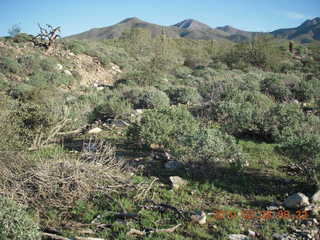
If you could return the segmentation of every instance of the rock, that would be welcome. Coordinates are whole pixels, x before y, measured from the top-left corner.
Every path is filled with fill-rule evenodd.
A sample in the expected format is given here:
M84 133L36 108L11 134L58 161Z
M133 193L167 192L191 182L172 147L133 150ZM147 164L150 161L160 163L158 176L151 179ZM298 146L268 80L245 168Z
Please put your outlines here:
M130 124L122 120L114 120L112 121L112 125L113 125L117 127L125 127L130 125Z
M64 73L65 74L69 76L72 76L72 73L68 70L65 70L63 71Z
M56 63L55 69L58 71L62 71L63 67L63 65L58 63L57 65Z
M230 234L232 235L228 235L228 239L231 240L249 240L251 239L247 236L242 234Z
M200 211L202 212L200 214L192 215L191 217L192 221L197 223L201 225L205 224L206 222L206 215L204 211Z
M285 235L281 235L281 234L276 233L272 235L273 239L276 240L283 240L287 237Z
M312 202L315 203L319 203L320 205L320 190L318 190L312 197Z
M103 131L101 128L97 127L95 128L94 128L88 131L88 134L97 134Z
M134 111L138 114L142 114L144 110L142 109L137 109Z
M154 150L156 150L161 149L161 145L157 144L150 144L150 148Z
M168 169L173 170L181 167L183 165L177 161L171 160L165 163L165 168Z
M253 231L249 229L248 232L248 236L251 238L255 238L256 237L256 233Z
M311 203L309 203L309 198L302 193L297 193L288 197L284 200L283 205L288 208L298 209L298 208L307 206Z
M169 178L172 184L173 188L174 189L178 189L187 184L187 181L178 176L170 176Z

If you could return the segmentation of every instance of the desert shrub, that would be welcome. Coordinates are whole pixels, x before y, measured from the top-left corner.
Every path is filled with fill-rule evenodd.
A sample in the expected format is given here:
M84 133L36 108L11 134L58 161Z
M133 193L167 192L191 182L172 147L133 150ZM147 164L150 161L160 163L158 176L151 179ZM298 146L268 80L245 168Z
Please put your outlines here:
M33 38L33 36L25 33L21 33L17 34L16 36L14 36L12 40L16 43L18 43L31 42Z
M195 69L192 74L197 77L200 77L204 79L210 80L217 75L217 74L216 70L206 67L208 68L203 68Z
M154 88L133 88L126 91L122 94L129 102L133 104L134 108L138 109L147 108L151 108L164 107L169 105L170 101L166 93Z
M208 163L221 162L226 162L240 166L241 166L242 157L241 154L242 150L236 143L235 138L227 134L216 128L210 129L201 129L194 134L186 137L183 141L183 150L180 154L182 159L187 160L194 162Z
M213 113L216 120L221 123L223 128L230 134L239 136L248 134L260 137L264 137L264 132L265 116L268 111L273 104L272 100L266 96L258 92L243 91L239 93L234 96L229 100L224 101L214 106Z
M22 65L24 69L27 73L31 73L39 70L40 68L40 61L41 63L40 56L38 55L24 55L17 59L18 63Z
M194 118L189 111L185 108L180 106L181 107L171 107L155 109L148 110L144 111L140 122L130 125L127 134L129 139L135 142L139 142L148 146L152 144L158 144L170 149L174 149L179 142L182 137L187 135L191 135L197 131L199 124Z
M200 102L201 101L201 97L198 92L197 89L191 87L181 86L171 86L166 92L168 95L170 99L172 104L180 104L178 103L185 104L190 103L195 104Z
M19 137L25 144L30 145L35 136L41 132L46 133L52 125L52 115L50 110L48 106L43 104L42 105L29 102L25 103L17 102L12 108L9 114L8 113L8 118L12 120L11 125L16 129L16 133Z
M301 128L302 124L306 119L304 114L297 104L278 104L271 108L267 115L265 127L265 131L269 134L274 141L279 142L286 141L293 136L297 135L298 132Z
M258 76L257 76L253 73L248 73L241 77L240 86L239 84L239 89L243 91L260 91L260 80Z
M280 151L288 157L292 159L293 163L297 164L303 171L304 175L309 181L313 181L319 188L320 184L320 150L319 152L320 146L320 135L312 133L310 134L305 134L301 136L292 138L287 141L280 146Z
M9 57L0 57L0 72L2 72L4 74L14 73L15 74L19 73L21 68L20 64L15 60Z
M181 67L177 67L174 72L174 75L179 78L186 78L190 75L192 74L192 69L188 67L184 66L179 66Z
M6 89L7 88L9 84L4 74L0 73L0 90Z
M128 118L129 115L132 110L132 105L127 101L116 96L112 96L112 97L108 99L103 103L95 107L92 113L90 118L93 120L104 120L120 118Z
M43 71L55 72L54 71L56 70L56 66L58 62L56 59L52 58L45 58L40 61L40 66Z
M281 102L290 100L292 98L292 94L289 88L282 79L276 76L268 78L265 78L261 83L261 91L268 95L273 96L276 100Z
M27 212L25 208L19 205L14 201L4 197L0 196L0 239L7 240L11 239L12 240L33 240L40 239L40 234L38 225L34 222L32 218Z
M301 80L293 90L296 99L297 99L302 102L309 101L318 96L319 96L320 88L320 81L317 79L313 79L309 80Z
M88 45L84 41L72 40L70 41L66 41L64 44L64 48L67 50L69 50L75 54L79 54L83 53L88 49Z
M67 85L71 84L74 80L75 79L71 76L58 72L38 71L31 75L29 81L28 79L27 83L36 87L41 87L43 88L55 86Z

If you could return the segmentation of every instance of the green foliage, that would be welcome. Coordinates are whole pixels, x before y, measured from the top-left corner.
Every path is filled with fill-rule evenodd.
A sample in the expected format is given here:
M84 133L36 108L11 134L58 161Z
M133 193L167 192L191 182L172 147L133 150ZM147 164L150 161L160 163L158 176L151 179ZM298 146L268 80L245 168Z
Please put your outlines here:
M191 87L181 86L173 86L169 88L166 92L169 96L172 104L180 104L178 103L185 104L190 103L195 104L199 103L201 101L201 97L198 92L197 89Z
M142 143L148 146L152 144L157 144L162 145L170 149L173 149L182 137L187 135L191 135L197 131L199 124L193 117L190 112L183 107L169 107L165 108L155 109L145 111L142 116L141 121L130 126L129 127L127 135L133 141Z
M21 67L17 61L9 57L0 57L0 72L4 74L7 74L12 73L16 74L20 72Z
M290 100L292 98L292 94L289 88L288 87L281 78L277 78L276 76L268 78L267 78L262 81L261 84L261 89L264 93L274 97L276 100L281 102Z
M313 180L320 188L320 150L319 152L320 146L320 134L307 134L297 137L292 138L287 142L283 143L280 148L283 154L291 158L293 162L299 165L304 171L305 176L310 180Z
M264 69L277 69L278 62L281 57L278 49L274 45L273 39L268 36L255 36L251 41L237 44L232 50L223 57L223 61L227 63L230 68L236 68L246 70L250 65Z
M18 34L13 37L13 41L16 43L23 43L32 41L33 37L34 36L24 33L20 33Z
M293 136L295 136L301 127L303 122L306 120L305 116L297 104L278 104L271 108L267 115L265 127L265 131L270 135L273 140L277 142L281 142L286 141Z
M228 99L216 105L213 110L215 119L216 119L221 123L223 128L229 133L235 135L246 135L246 134L264 137L264 126L267 112L273 104L272 100L266 96L258 92L243 91Z
M185 66L181 66L175 69L175 73L174 73L176 77L181 78L185 78L190 77L188 76L192 74L192 69L188 67Z
M132 110L132 105L127 101L116 96L112 96L112 97L108 99L103 103L95 107L91 115L91 120L99 120L97 119L104 120L122 118L126 119L130 116L129 115Z
M126 99L133 104L134 108L138 109L149 108L153 108L164 107L169 105L170 101L167 95L163 92L157 89L153 88L142 88L136 87L124 92L123 94Z
M88 48L88 44L83 41L73 40L69 40L71 41L66 41L64 44L64 48L67 50L69 50L75 54L80 54L85 52Z
M67 75L63 73L57 72L39 71L32 74L27 82L29 84L36 87L41 87L43 88L55 86L67 85L71 84L74 79L72 76Z
M241 154L241 149L236 143L235 138L222 132L222 131L216 128L212 128L210 129L201 129L194 134L187 136L183 142L185 152L183 154L182 158L187 158L192 161L198 161L202 163L209 163L223 161L227 161L232 164L237 164L235 165L241 166L242 157Z
M40 235L39 228L24 208L13 201L8 199L4 197L0 197L0 239L7 240L35 240L40 239Z

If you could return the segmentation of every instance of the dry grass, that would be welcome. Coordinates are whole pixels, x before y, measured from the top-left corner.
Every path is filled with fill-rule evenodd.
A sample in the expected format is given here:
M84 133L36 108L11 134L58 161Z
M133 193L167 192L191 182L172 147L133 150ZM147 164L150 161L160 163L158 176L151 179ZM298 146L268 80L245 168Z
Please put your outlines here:
M41 159L33 162L21 156L17 156L13 153L0 153L0 161L2 165L0 169L0 193L21 202L38 208L45 207L53 207L65 210L72 208L77 200L84 200L89 198L95 193L105 193L116 192L130 188L128 179L116 163L112 153L112 148L106 144L106 150L101 146L101 150L104 155L95 158L93 152L90 156L100 161L84 161L81 157L67 158L58 156L53 159Z

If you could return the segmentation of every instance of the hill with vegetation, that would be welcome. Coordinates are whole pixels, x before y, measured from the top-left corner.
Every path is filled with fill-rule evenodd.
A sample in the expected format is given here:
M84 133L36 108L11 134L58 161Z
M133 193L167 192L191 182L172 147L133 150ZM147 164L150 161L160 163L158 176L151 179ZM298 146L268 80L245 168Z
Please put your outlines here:
M235 42L242 42L250 40L253 36L270 34L276 37L283 39L295 40L298 42L307 43L320 40L319 29L319 17L312 20L308 20L298 27L297 28L283 29L276 30L270 33L264 32L249 32L234 28L228 25L221 27L213 28L205 24L193 19L187 19L171 26L163 26L146 22L135 17L132 18L129 18L109 27L95 28L85 32L67 37L67 38L81 40L97 40L117 38L121 37L122 34L127 32L134 28L138 28L145 29L151 32L152 37L158 36L163 33L172 38L185 38L199 40L209 40L216 39Z
M303 43L309 43L313 41L314 40L320 40L320 18L318 17L315 18L311 20L307 20L299 26L295 28L282 29L276 30L270 33L276 37L282 38L299 41Z
M133 28L116 38L93 40L57 39L56 34L60 29L47 25L50 31L42 31L47 39L22 33L0 40L0 239L36 240L59 239L99 240L108 239L213 239L217 240L256 239L319 239L320 205L320 47L318 43L301 44L260 35L245 42L218 41L177 38L181 31L209 31L208 27L192 20L170 27L173 37L167 36L168 31L156 25L149 25L136 19L128 19L118 25L146 25L152 30ZM228 27L218 30L225 34L239 34L238 30ZM96 39L98 31L89 33Z

